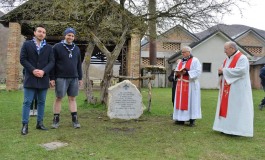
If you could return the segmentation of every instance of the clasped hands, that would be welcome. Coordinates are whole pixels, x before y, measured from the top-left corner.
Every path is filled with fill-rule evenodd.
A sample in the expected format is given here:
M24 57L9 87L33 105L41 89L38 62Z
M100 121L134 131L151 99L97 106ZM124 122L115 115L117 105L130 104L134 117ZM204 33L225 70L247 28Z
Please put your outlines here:
M221 75L223 74L223 67L219 67L221 68L218 68L218 74Z
M42 78L44 74L44 71L39 69L34 69L33 71L33 75L37 77Z
M55 86L55 80L50 80L50 86L53 87Z

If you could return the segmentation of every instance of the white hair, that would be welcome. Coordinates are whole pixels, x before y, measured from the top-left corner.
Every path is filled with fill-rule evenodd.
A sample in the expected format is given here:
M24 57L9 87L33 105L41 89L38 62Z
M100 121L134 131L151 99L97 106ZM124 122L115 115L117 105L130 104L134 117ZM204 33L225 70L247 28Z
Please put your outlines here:
M236 43L232 41L229 41L224 44L227 45L232 48L236 50L238 50L238 47Z
M185 46L181 48L183 49L181 50L185 49L191 53L192 49L188 46Z

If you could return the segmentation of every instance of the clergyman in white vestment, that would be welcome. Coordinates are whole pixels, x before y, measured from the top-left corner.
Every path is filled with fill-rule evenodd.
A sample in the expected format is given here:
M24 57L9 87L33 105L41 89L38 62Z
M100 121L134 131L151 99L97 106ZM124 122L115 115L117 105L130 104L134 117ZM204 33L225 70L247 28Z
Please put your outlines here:
M227 56L223 64L223 66L218 69L218 72L221 77L220 87L217 106L216 114L213 126L213 130L221 132L225 134L243 136L249 137L253 137L253 120L254 116L253 105L252 92L249 71L249 62L246 56L241 53L238 49L236 43L232 42L226 42L224 46L225 52Z
M175 70L178 77L178 81L176 87L175 100L174 98L173 120L174 120L176 124L182 125L186 122L184 121L190 121L189 126L192 126L191 127L195 125L195 121L196 119L200 119L202 117L201 112L201 101L200 88L200 84L198 79L201 73L201 65L198 59L197 58L192 56L191 53L191 48L187 46L186 46L182 48L182 56L183 56L182 60L177 66Z

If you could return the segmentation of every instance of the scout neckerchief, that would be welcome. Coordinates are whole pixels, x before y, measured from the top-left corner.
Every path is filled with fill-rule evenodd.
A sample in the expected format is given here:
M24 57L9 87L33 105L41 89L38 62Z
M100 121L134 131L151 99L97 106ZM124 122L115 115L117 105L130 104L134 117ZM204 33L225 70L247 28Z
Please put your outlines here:
M66 49L69 53L69 58L72 58L72 51L74 50L75 46L75 44L74 43L70 44L74 46L70 49L66 44L67 44L65 40L62 40L61 42Z
M33 41L35 44L37 51L38 54L40 54L41 47L42 49L46 44L46 40L42 40L40 43L40 47L38 44L35 37L33 37Z
M189 92L189 76L188 74L186 75L182 75L178 78L178 82L177 83L175 96L176 104L176 109L181 110L188 110L188 106ZM188 70L190 70L191 63L193 58L192 57L188 59L184 67ZM178 70L181 70L183 68L183 64L181 61L178 66ZM187 59L183 60L186 61L186 60Z
M230 88L231 84L227 84L226 79L224 82L224 86L222 91L220 92L221 94L221 98L220 109L219 116L221 116L225 118L226 118L227 114L228 105L228 101L230 90ZM241 54L240 52L236 54L231 62L228 67L229 68L235 68L236 65L238 60L242 54L242 52ZM223 66L224 68L227 60L226 58L223 64ZM222 85L222 82L220 84ZM222 86L220 88L222 89Z

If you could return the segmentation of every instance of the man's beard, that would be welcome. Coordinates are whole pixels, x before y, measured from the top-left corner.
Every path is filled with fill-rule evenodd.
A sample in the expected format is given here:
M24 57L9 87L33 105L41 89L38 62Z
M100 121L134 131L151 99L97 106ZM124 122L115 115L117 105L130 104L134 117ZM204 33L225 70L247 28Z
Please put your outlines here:
M44 38L42 35L41 40L39 37L35 36L35 37L38 41L42 41Z

